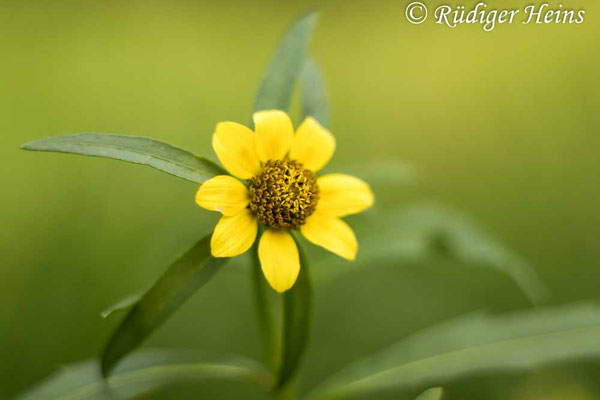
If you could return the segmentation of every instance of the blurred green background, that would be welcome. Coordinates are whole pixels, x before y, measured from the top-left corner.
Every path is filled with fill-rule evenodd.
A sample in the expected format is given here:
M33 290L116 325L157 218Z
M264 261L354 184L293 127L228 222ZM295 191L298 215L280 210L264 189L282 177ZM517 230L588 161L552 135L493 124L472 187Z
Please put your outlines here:
M280 35L311 3L270 1L168 1L90 2L0 1L0 157L0 205L0 397L9 398L52 372L61 364L95 356L120 317L100 318L99 311L122 297L150 286L172 259L209 231L217 218L194 204L195 185L144 167L107 160L20 151L20 144L43 137L76 132L99 132L141 135L166 141L202 154L211 154L210 137L217 121L248 121L258 82ZM583 25L510 25L486 34L478 26L450 29L432 24L410 25L403 15L408 1L319 1L321 14L311 49L327 78L332 112L331 126L339 145L328 170L342 172L358 166L401 160L411 163L416 182L392 186L383 179L372 182L378 202L372 216L421 199L441 201L468 213L503 242L530 261L551 290L550 305L596 298L600 284L599 149L600 107L600 3L571 0L564 5L588 11ZM350 361L375 351L412 331L473 310L488 309L496 312L530 306L510 279L493 271L442 260L418 263L374 263L317 283L311 346L304 363L301 387L305 391ZM148 346L209 349L261 356L245 258L232 263L194 297L148 341ZM449 399L598 399L596 365L579 363L517 376L483 376L448 387ZM521 7L525 2L488 1L489 5ZM360 239L379 226L366 223L358 232ZM217 389L201 388L206 398L216 398Z

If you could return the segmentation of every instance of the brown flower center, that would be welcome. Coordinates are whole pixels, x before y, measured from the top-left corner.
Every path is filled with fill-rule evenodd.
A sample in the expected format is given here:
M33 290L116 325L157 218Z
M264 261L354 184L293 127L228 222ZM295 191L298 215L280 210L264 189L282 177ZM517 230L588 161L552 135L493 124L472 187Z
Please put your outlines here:
M255 213L261 224L274 229L295 229L305 223L306 219L314 212L318 198L319 190L315 176L312 172L304 168L302 164L293 160L271 160L266 162L260 172L254 177L249 180L250 204L250 209Z

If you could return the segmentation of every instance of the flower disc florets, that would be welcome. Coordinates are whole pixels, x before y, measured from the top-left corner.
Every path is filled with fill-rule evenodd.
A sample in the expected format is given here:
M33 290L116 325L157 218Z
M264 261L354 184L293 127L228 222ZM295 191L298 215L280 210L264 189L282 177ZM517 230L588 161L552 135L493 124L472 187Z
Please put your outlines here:
M250 208L258 218L261 224L274 229L295 229L305 223L306 219L314 212L318 199L319 190L315 176L310 170L304 168L302 164L293 160L271 160L266 162L259 173L249 180Z

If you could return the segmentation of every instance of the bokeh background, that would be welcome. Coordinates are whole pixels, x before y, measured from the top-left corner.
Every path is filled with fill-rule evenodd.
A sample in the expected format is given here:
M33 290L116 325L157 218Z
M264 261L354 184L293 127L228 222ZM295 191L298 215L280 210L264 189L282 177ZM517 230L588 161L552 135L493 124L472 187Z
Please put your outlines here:
M121 316L101 319L98 312L121 298L150 286L173 258L208 232L217 218L194 204L195 185L147 168L109 160L20 151L20 144L43 137L76 132L99 132L141 135L166 141L202 154L211 154L210 137L217 121L248 121L259 80L280 35L295 18L317 2L245 1L166 1L90 2L0 1L0 182L0 397L9 398L48 375L62 364L96 356ZM466 212L513 250L529 260L551 291L550 305L597 298L600 285L599 140L600 122L600 3L570 0L564 6L587 9L583 25L510 25L486 34L478 26L449 29L429 22L410 26L403 15L407 1L335 1L318 2L321 13L311 50L326 76L331 108L331 126L339 145L329 170L345 171L364 165L381 169L373 183L379 201L371 216L424 200L439 201ZM504 274L439 258L424 262L371 262L362 260L363 267L350 266L332 279L317 280L312 342L302 370L301 390L309 389L349 361L362 357L419 328L475 310L502 311L530 307L526 298ZM148 346L210 349L260 357L248 271L243 258L224 269L150 338ZM483 375L448 387L448 399L599 399L597 366L591 362L564 365L513 376ZM197 388L205 398L221 398L231 391L260 396L224 385ZM401 160L411 165L413 183L393 179L398 170L384 166ZM488 1L489 5L523 7L524 1ZM379 229L376 224L362 223L359 238Z

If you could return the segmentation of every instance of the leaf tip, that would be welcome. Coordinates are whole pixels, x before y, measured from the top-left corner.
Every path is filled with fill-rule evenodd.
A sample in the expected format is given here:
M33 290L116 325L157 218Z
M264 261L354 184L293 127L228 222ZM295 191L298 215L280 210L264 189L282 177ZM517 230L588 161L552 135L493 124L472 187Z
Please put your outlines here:
M314 8L307 10L303 15L302 14L298 20L298 22L304 20L311 26L311 29L313 29L317 22L320 14L319 10L315 8Z
M22 150L33 151L43 150L43 144L49 139L53 139L51 138L43 138L41 139L33 140L21 145L19 148Z
M29 142L19 146L20 151L21 150L34 150L33 146L31 145L35 142Z

